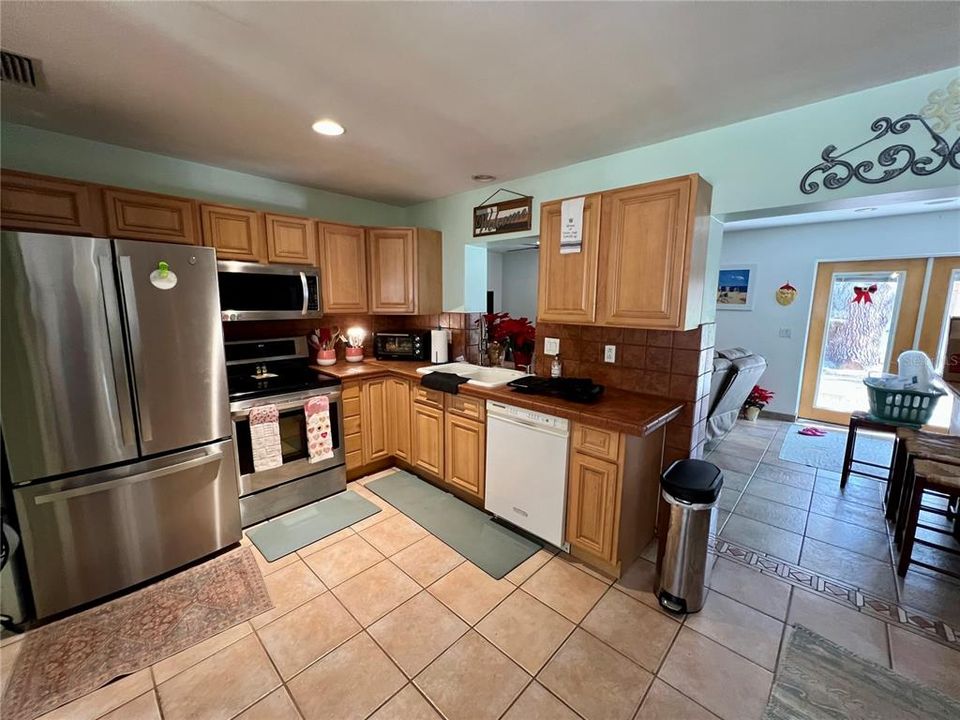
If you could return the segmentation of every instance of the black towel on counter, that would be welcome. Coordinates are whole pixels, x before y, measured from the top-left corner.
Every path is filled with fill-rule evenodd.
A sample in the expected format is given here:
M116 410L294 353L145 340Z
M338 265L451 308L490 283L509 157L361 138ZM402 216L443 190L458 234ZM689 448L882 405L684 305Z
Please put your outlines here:
M468 382L469 378L459 376L453 373L434 371L425 374L421 379L421 385L430 389L438 390L446 393L457 394L459 390L459 385Z

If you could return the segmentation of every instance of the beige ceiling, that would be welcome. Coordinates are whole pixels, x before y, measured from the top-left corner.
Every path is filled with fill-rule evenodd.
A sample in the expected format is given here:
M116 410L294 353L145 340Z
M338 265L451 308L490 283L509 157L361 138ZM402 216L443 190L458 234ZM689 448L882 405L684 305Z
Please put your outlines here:
M10 121L402 205L473 188L472 173L490 173L506 180L959 64L960 4L899 2L683 3L467 3L5 2L0 7L3 49L41 59L46 86L41 92L2 87L2 118ZM313 134L310 123L323 115L337 118L348 132L334 140Z

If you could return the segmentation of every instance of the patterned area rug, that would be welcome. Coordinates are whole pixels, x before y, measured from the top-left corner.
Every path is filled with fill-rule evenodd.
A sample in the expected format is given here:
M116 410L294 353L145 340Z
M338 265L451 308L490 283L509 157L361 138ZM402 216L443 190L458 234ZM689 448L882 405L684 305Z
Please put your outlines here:
M273 607L261 574L250 548L239 548L118 599L29 632L25 637L3 699L4 720L29 720L99 688L115 678L138 671Z
M788 431L779 456L781 460L789 461L841 473L848 431L838 428L822 427L827 433L822 437L800 436L797 431L808 425L802 424L793 424ZM889 466L893 448L892 436L873 435L861 432L857 436L854 459ZM867 472L874 474L883 474L877 468L862 468Z
M955 720L960 717L960 704L940 692L924 686L854 654L802 626L795 626L780 664L770 698L764 714L764 720L836 720L841 718L871 720Z

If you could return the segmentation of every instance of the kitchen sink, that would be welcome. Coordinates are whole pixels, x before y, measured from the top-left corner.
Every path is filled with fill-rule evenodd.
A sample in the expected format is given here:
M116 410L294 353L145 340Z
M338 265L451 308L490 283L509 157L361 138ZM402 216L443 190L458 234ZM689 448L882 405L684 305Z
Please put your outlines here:
M518 378L526 376L530 373L512 369L495 367L488 367L467 363L456 362L422 367L417 369L418 374L425 374L436 371L452 373L469 379L467 384L487 388L494 388L501 387Z

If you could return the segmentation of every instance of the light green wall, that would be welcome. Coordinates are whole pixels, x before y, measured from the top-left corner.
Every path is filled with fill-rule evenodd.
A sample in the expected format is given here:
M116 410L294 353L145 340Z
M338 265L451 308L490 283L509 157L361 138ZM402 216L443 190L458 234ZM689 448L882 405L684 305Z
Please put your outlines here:
M500 179L505 186L534 196L535 209L543 201L690 173L699 173L714 186L713 207L714 216L890 192L942 187L960 183L960 170L946 169L925 178L908 173L881 185L867 185L854 180L840 190L823 190L811 195L802 195L798 185L805 172L817 163L824 147L832 144L845 151L871 137L870 124L880 116L896 117L921 110L929 94L960 75L958 67L754 119L519 179ZM444 237L444 309L478 310L465 290L465 278L486 270L468 264L464 247L472 242L471 210L493 190L487 187L416 205L409 209L408 223L440 229ZM918 148L926 133L916 127L901 138L915 140ZM538 235L539 215L535 211L533 231L521 235ZM502 235L497 241L509 241L517 235ZM956 139L956 128L947 133L949 141ZM887 144L877 142L877 152Z
M406 209L398 207L175 158L9 123L1 123L0 128L0 164L5 168L240 205L246 207L305 215L333 221L374 225L404 225L406 217Z

